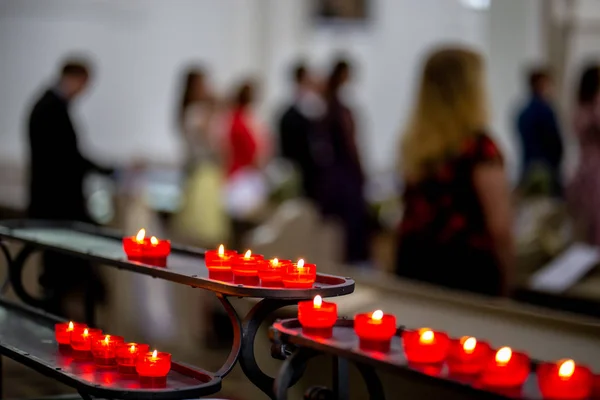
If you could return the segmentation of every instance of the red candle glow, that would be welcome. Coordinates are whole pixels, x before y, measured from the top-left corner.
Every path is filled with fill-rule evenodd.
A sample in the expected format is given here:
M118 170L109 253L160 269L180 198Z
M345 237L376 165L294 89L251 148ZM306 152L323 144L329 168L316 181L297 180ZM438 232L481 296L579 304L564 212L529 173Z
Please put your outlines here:
M282 279L283 283L286 288L312 288L313 285L316 279L316 265L305 263L303 259L299 259L296 264L289 264L284 267L283 275Z
M289 260L279 260L276 258L268 261L264 260L263 262L259 263L258 275L261 281L261 286L274 287L282 286L283 271L286 266L293 263Z
M397 333L396 320L395 316L388 314L384 314L381 310L377 310L371 313L356 314L354 322L354 328L355 332L359 338L359 345L361 350L370 351L388 352L390 350L391 338Z
M262 255L253 255L251 250L247 250L243 257L237 257L232 264L232 269L235 283L246 285L259 285L258 270L259 264L264 259Z
M450 345L450 350L448 360L448 365L451 373L464 375L477 374L484 368L489 358L491 352L491 348L489 344L482 341L478 341L473 337L466 336L459 339L453 339Z
M92 355L97 366L102 366L109 367L117 365L116 358L117 348L124 342L124 338L120 336L108 335L97 335L92 339L91 348Z
M141 354L147 353L149 351L149 347L147 344L127 343L123 343L118 346L116 356L116 360L118 367L119 372L123 374L136 374L136 364L138 356Z
M538 383L541 393L545 399L587 399L590 395L592 390L593 376L589 368L582 366L576 365L573 360L568 359L559 361L555 363L544 363L539 365L537 371Z
M94 337L102 334L102 331L99 329L83 327L76 327L71 331L71 338L70 343L73 350L81 352L87 352L91 351L91 344Z
M209 278L212 279L227 281L231 281L233 277L232 272L232 264L237 257L237 252L233 250L225 250L224 246L221 244L217 250L209 250L205 252L205 263L209 273Z
M303 301L298 303L298 318L303 328L303 332L307 334L319 336L327 338L331 337L334 324L337 320L337 306L335 303L327 302L323 302L321 296L317 295L313 301Z
M153 236L149 238L146 237L145 229L141 229L136 236L123 238L123 244L124 250L129 260L136 261L152 265L161 266L166 266L166 261L171 249L171 245L169 240L160 240Z
M138 358L136 364L136 370L139 376L143 378L165 378L171 369L171 354L155 350L152 352L142 353Z
M70 345L71 341L71 333L76 327L83 328L88 327L85 324L75 323L71 321L67 323L59 323L55 324L55 338L59 345Z
M404 351L407 359L410 363L431 364L435 364L444 361L448 353L450 342L448 335L443 332L435 332L428 328L423 328L416 331L403 331L402 335Z
M498 350L493 358L489 360L483 371L481 378L481 382L484 386L502 388L514 388L522 385L529 375L530 369L530 359L526 354L518 352L514 352L508 347L503 347Z

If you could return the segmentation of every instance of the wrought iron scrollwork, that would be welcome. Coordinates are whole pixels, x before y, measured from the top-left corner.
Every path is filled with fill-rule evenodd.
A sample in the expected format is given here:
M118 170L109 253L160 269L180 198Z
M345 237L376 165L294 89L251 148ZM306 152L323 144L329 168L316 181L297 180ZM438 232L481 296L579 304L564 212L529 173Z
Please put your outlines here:
M44 309L47 300L37 298L28 293L24 286L22 277L24 268L27 260L36 250L32 245L26 245L16 256L9 265L9 277L12 288L18 297L26 304L33 307Z
M4 256L6 263L6 270L4 278L0 284L0 296L4 295L8 289L10 282L10 271L12 262L12 258L10 252L6 243L0 240L0 249Z

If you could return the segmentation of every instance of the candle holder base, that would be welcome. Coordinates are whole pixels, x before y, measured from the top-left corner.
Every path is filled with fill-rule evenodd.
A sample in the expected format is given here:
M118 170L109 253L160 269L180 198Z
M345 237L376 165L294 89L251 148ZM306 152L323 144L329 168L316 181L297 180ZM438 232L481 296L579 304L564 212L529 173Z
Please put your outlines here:
M234 275L234 282L235 284L239 284L247 286L259 286L260 282L258 276Z
M332 327L324 328L319 328L303 327L302 330L303 334L310 336L315 336L323 338L331 338L333 335L333 329Z
M380 341L374 340L360 339L359 346L362 351L375 351L385 353L389 353L391 345L391 340Z
M59 344L58 349L59 349L59 353L64 356L71 356L73 351L70 345L71 344Z
M83 350L71 349L71 354L74 359L74 360L81 361L85 361L92 360L93 358L90 350Z
M269 287L274 288L272 287L282 288L283 286L283 284L281 280L262 280L261 278L261 286L264 287Z
M128 256L128 260L131 261L137 262L148 265L160 267L166 267L167 265L167 257L153 257L133 256Z
M233 281L233 274L231 270L219 270L209 269L209 274L208 272L209 279L217 280L226 282L230 282Z
M139 377L140 385L141 387L146 388L162 388L166 387L167 378L166 376L160 377L151 377L141 376Z
M483 370L484 366L482 363L472 362L474 363L466 363L454 362L448 361L449 373L453 375L462 376L477 375Z
M137 372L135 366L136 365L120 365L120 363L117 367L118 372L122 375L131 376L137 376Z
M94 357L94 361L95 365L101 368L112 368L117 366L116 359L114 358L108 358Z

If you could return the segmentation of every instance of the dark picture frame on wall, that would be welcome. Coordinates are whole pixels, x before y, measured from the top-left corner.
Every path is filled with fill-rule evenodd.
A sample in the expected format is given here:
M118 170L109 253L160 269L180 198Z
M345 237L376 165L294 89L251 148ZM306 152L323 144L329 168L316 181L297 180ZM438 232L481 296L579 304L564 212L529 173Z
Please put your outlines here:
M313 0L314 19L319 23L328 24L346 23L357 24L365 23L369 18L369 12L370 0Z

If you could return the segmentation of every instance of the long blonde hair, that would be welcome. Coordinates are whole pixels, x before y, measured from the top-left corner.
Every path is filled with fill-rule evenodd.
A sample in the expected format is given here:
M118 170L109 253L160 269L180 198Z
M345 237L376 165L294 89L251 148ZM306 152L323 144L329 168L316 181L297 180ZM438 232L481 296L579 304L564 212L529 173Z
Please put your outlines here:
M484 80L483 61L480 55L470 50L457 48L446 48L432 53L428 58L423 71L416 105L412 117L404 135L401 147L401 159L400 166L405 177L410 180L419 180L429 173L445 159L456 153L467 138L471 137L487 127L488 120Z

